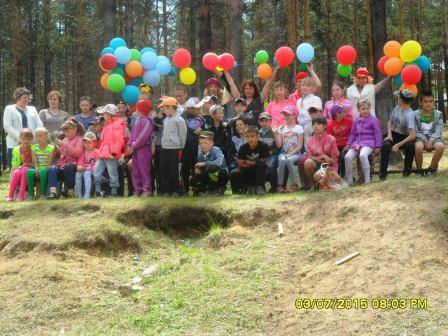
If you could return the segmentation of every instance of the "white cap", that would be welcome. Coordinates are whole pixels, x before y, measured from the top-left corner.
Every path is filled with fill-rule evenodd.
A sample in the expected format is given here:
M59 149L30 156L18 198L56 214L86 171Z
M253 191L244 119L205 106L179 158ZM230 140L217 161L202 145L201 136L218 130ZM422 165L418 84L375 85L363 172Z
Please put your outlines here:
M106 113L108 113L112 115L116 115L118 112L118 108L116 105L112 104L107 104L107 105L100 107L96 109L96 112L101 114Z
M202 101L201 101L196 97L191 97L186 103L186 108L201 108L203 105Z

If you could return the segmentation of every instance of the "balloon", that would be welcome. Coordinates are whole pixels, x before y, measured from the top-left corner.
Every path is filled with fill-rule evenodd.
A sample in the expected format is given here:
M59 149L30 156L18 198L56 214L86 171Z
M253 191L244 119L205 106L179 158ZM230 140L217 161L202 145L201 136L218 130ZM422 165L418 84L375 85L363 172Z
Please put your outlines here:
M188 67L191 63L191 56L190 52L187 49L181 48L175 51L173 55L173 64L182 69L183 68Z
M101 85L104 89L108 90L107 81L107 80L110 76L112 74L106 73L104 74L103 74L100 81Z
M383 48L384 54L389 58L396 57L400 57L400 53L401 45L399 42L392 40L386 43Z
M233 67L235 61L234 56L228 53L224 53L218 57L218 66L222 68L224 70L231 70Z
M202 59L202 63L203 65L207 70L214 71L218 65L219 60L217 55L215 53L209 52L205 54Z
M308 71L308 69L307 64L303 63L302 62L299 66L299 71Z
M142 67L140 62L136 61L131 61L127 64L126 65L125 70L127 75L128 74L131 77L136 77L141 76L142 72Z
M337 72L340 77L348 77L351 75L352 71L352 67L353 66L349 65L338 64L337 68Z
M150 87L155 87L159 84L160 80L160 74L156 71L158 70L147 70L143 76L143 82L146 84L152 86Z
M102 48L101 55L110 54L114 54L114 49L110 48L111 47L107 47L103 49Z
M273 64L276 68L278 65L278 63L275 57L273 59Z
M413 92L414 96L415 97L416 97L418 93L418 89L416 85L411 84L411 85L404 83L400 86L400 91L407 89Z
M380 58L378 62L378 68L381 73L385 75L387 75L387 74L384 68L385 63L389 58L386 56L384 56Z
M154 48L150 47L146 47L144 48L140 51L141 55L142 55L147 52L151 52L152 53L157 54L156 50Z
M131 85L136 86L138 87L141 83L142 85L143 81L141 77L138 77L136 78L128 84Z
M121 93L121 95L124 101L129 104L133 104L137 103L140 93L140 89L135 86L131 85L127 85Z
M387 60L384 65L384 69L387 75L390 76L394 76L400 73L403 67L403 63L402 60L396 57L392 57Z
M294 53L291 48L290 48L286 46L278 48L275 54L275 57L280 67L285 67L291 64L294 58Z
M127 47L123 46L120 46L115 50L114 54L118 62L119 63L123 64L127 64L131 59L132 55L131 56L131 52Z
M411 85L416 84L420 81L422 76L422 72L420 68L416 65L408 65L403 68L403 69L401 73L401 77L403 81L403 83Z
M399 74L395 76L394 79L394 83L395 81L396 86L400 87L403 83L403 81L401 77L401 74Z
M314 57L314 49L311 44L307 43L302 43L297 47L296 52L297 57L301 63L308 63L312 61Z
M139 51L136 49L130 49L131 55L131 60L136 61L140 61L141 59L141 55L140 51Z
M157 62L161 61L165 61L169 63L170 63L170 61L166 56L160 55L161 56L157 56Z
M356 59L357 55L356 51L352 46L348 45L344 45L338 49L336 56L338 62L343 65L349 65L353 64Z
M235 60L234 64L233 68L239 67L238 66L238 64Z
M141 57L141 63L143 67L143 68L148 69L154 70L156 68L157 62L157 56L155 53L149 52L145 52L147 53L143 53Z
M160 74L161 75L168 75L171 70L171 66L170 62L162 59L157 62L156 69Z
M416 62L417 64L423 73L427 73L430 69L431 64L429 58L423 55L416 60Z
M117 60L115 56L111 54L106 54L102 56L101 57L99 61L101 68L108 70L111 70L115 68L117 64Z
M175 76L177 73L176 69L173 67L171 67L171 69L169 73L167 74L170 76Z
M125 71L121 68L120 67L116 67L116 68L112 70L112 74L118 74L124 77L125 75Z
M265 63L261 64L260 64L257 69L258 76L263 79L269 79L272 73L272 68L269 64Z
M264 50L260 50L256 53L255 58L255 62L258 64L268 63L269 61L269 54Z
M179 76L181 82L186 85L190 85L194 83L196 80L196 75L195 71L191 68L190 67L186 67L180 71Z
M106 79L108 89L112 92L117 93L121 92L125 87L126 83L124 77L118 74L112 74Z
M421 46L418 42L413 40L409 40L403 44L400 50L400 58L405 62L410 62L414 61L420 57L422 50Z
M115 51L118 48L123 46L124 47L128 46L127 45L124 39L117 37L115 37L110 41L109 46L111 48Z

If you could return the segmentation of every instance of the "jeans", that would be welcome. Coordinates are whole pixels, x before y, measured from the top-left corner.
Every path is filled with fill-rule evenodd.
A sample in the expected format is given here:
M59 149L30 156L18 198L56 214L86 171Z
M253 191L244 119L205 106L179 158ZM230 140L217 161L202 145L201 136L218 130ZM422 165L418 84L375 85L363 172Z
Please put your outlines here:
M278 184L279 186L283 185L284 181L284 175L287 168L290 176L291 176L292 184L294 184L298 185L298 181L297 176L295 169L295 165L299 160L301 156L301 154L300 153L296 154L293 155L288 158L286 157L286 153L282 152L281 152L278 157Z
M392 141L388 140L383 142L381 149L380 175L380 178L386 178L388 173L387 171L388 169L389 159L392 147L406 138L407 136L392 131ZM404 150L405 154L404 165L404 174L410 174L412 170L412 165L415 155L415 141L410 141L399 148Z
M58 188L58 181L64 181L67 190L73 190L75 186L75 177L77 168L75 164L67 164L61 167L52 166L48 168L48 184L49 188Z
M83 172L77 172L76 175L76 194L78 198L83 198L87 199L90 198L91 189L92 185L92 178L93 172L88 170L87 170ZM83 193L83 185L84 187L84 196ZM84 182L83 184L83 180L84 178Z
M277 178L278 158L278 154L272 154L269 158L267 162L267 174L266 178L269 183L270 183L271 189L275 189L277 185Z
M101 192L101 188L102 176L106 168L109 175L109 181L111 189L111 194L116 196L119 185L118 170L118 166L119 162L115 159L109 159L99 158L96 163L93 171L95 187L95 192Z

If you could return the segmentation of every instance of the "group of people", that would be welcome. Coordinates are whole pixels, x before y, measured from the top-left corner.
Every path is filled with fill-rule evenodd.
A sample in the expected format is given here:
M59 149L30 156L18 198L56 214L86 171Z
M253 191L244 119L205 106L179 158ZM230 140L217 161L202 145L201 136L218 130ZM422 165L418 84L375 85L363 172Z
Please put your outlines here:
M79 98L80 113L72 117L61 110L62 96L58 91L48 93L49 108L38 112L30 104L31 92L24 88L17 89L14 94L16 103L5 108L3 124L7 137L8 158L11 166L11 176L8 201L42 197L53 199L61 196L82 198L126 195L126 187L130 196L175 196L224 194L230 179L231 193L263 195L267 192L296 192L301 189L318 189L329 170L345 179L349 185L354 185L353 162L359 158L358 179L370 184L372 166L375 156L381 154L379 179L386 180L390 155L402 149L405 153L403 176L410 176L415 157L416 175L434 175L444 151L442 113L434 108L434 99L431 93L422 93L419 100L420 108L413 112L411 105L415 98L410 90L396 92L397 101L383 134L379 120L375 117L375 93L385 87L388 77L373 86L366 68L360 68L355 75L355 83L346 90L345 85L338 81L332 83L332 98L323 105L320 95L321 83L311 63L306 71L296 75L296 90L288 95L288 85L280 80L274 83L278 68L260 91L254 80L244 81L239 91L230 73L226 71L218 77L207 80L203 99L188 96L187 88L181 85L176 87L173 96L161 96L156 105L150 87L142 85L139 100L134 106L121 102L93 108L91 99L86 96ZM423 170L423 151L435 151L430 166ZM273 83L274 99L265 105ZM234 116L230 117L229 107L233 107Z

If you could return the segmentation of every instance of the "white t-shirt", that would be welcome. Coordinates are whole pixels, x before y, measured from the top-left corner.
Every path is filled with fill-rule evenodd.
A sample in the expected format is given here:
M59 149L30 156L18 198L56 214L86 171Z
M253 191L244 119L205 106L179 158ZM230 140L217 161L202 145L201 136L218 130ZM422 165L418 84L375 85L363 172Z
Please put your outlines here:
M311 93L306 96L301 98L297 101L296 107L298 111L297 121L300 126L304 127L308 124L311 124L311 118L309 114L309 108L315 105L320 105L320 109L322 110L322 103L321 98Z
M304 133L304 131L303 127L299 125L295 125L295 126L291 128L286 125L280 127L278 131L282 136L282 151L286 153L290 153L295 149L298 147L298 137L299 135Z
M371 115L375 116L375 85L368 83L362 88L361 93L357 88L356 84L351 85L347 90L347 99L351 102L353 115L353 119L359 117L359 113L357 109L357 104L360 100L365 99L369 100L371 107L370 112L371 110Z

